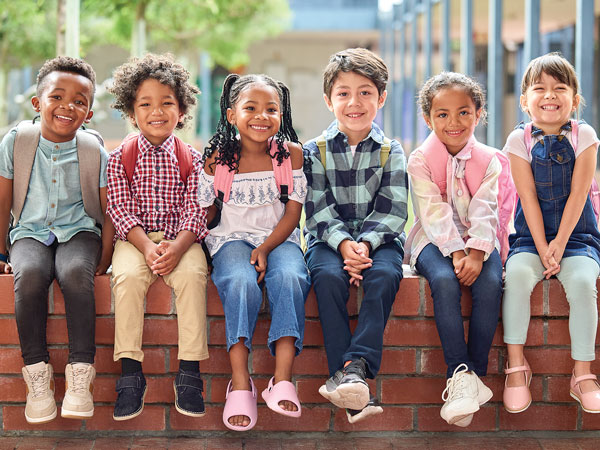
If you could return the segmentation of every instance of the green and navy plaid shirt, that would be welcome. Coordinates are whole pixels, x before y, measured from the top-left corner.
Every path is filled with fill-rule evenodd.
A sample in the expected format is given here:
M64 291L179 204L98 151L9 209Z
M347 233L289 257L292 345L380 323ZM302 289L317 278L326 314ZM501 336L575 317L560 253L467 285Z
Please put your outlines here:
M373 251L381 245L399 239L403 244L404 238L403 231L407 218L408 180L406 170L406 159L401 145L395 140L391 140L391 151L385 166L381 167L380 150L384 137L382 130L374 123L368 136L359 143L353 156L346 137L338 128L336 120L325 131L326 147L326 170L322 164L319 150L315 138L304 145L304 154L306 159L305 170L308 183L308 191L305 204L307 241L309 246L317 242L325 242L335 251L344 239L369 242Z

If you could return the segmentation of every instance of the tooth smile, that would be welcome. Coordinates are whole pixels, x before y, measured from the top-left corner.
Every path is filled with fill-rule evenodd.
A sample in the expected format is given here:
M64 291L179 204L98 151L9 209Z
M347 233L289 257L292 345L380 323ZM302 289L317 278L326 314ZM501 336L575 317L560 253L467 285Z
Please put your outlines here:
M558 110L559 108L559 106L557 105L545 105L541 107L544 110Z
M251 128L257 130L266 130L270 127L264 126L251 125Z
M73 119L69 117L60 115L55 115L55 117L59 118L59 119L72 121Z

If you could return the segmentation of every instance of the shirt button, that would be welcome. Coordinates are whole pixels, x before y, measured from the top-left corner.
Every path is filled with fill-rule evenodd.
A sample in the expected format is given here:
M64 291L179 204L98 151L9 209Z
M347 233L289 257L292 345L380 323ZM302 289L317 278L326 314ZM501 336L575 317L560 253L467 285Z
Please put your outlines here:
M160 170L160 166L158 163L155 167L155 170L158 171Z
M55 145L54 149L55 148L57 151L59 149L59 145Z
M154 189L155 192L158 192L159 191L159 187L157 186L155 186Z
M52 183L56 183L56 179L54 179L53 178Z
M57 159L57 157L53 157L53 161L56 161Z
M51 225L52 224L51 220L50 222L47 222L47 225Z
M458 195L461 196L463 195L463 192L460 188L457 192Z
M55 204L51 204L51 206L50 204L51 208L55 208Z
M160 207L157 205L156 207L155 205L155 210L158 211L160 211Z

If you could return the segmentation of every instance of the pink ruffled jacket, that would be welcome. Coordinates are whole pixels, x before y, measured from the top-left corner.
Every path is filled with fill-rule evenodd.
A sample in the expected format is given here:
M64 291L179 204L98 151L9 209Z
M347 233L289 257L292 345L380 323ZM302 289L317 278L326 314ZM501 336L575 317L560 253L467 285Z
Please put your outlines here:
M494 248L500 250L500 245L497 238L498 208L497 202L499 177L502 169L500 161L495 157L491 157L478 190L473 193L469 191L465 177L466 162L472 158L472 152L496 152L497 150L480 143L472 135L464 148L454 157L449 154L445 146L432 132L422 145L410 154L407 171L409 175L411 196L415 215L415 222L410 232L405 245L406 252L405 259L414 268L418 255L429 242L435 244L444 256L449 256L454 252L460 250L477 249L485 252L485 261ZM436 164L447 167L445 183L436 184L432 175L434 169L429 164ZM456 209L457 213L466 230L461 236L454 222L452 204Z

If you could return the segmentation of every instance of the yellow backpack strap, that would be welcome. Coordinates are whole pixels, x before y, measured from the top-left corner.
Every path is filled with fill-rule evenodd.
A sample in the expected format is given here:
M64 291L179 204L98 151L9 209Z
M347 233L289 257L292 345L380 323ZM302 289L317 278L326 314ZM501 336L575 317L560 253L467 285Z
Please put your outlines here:
M391 149L391 141L389 138L385 137L384 136L383 143L380 148L380 155L381 167L385 166L386 162L387 162Z
M326 169L326 143L325 134L323 133L316 139L316 143L319 150L320 155L322 164L324 169Z

